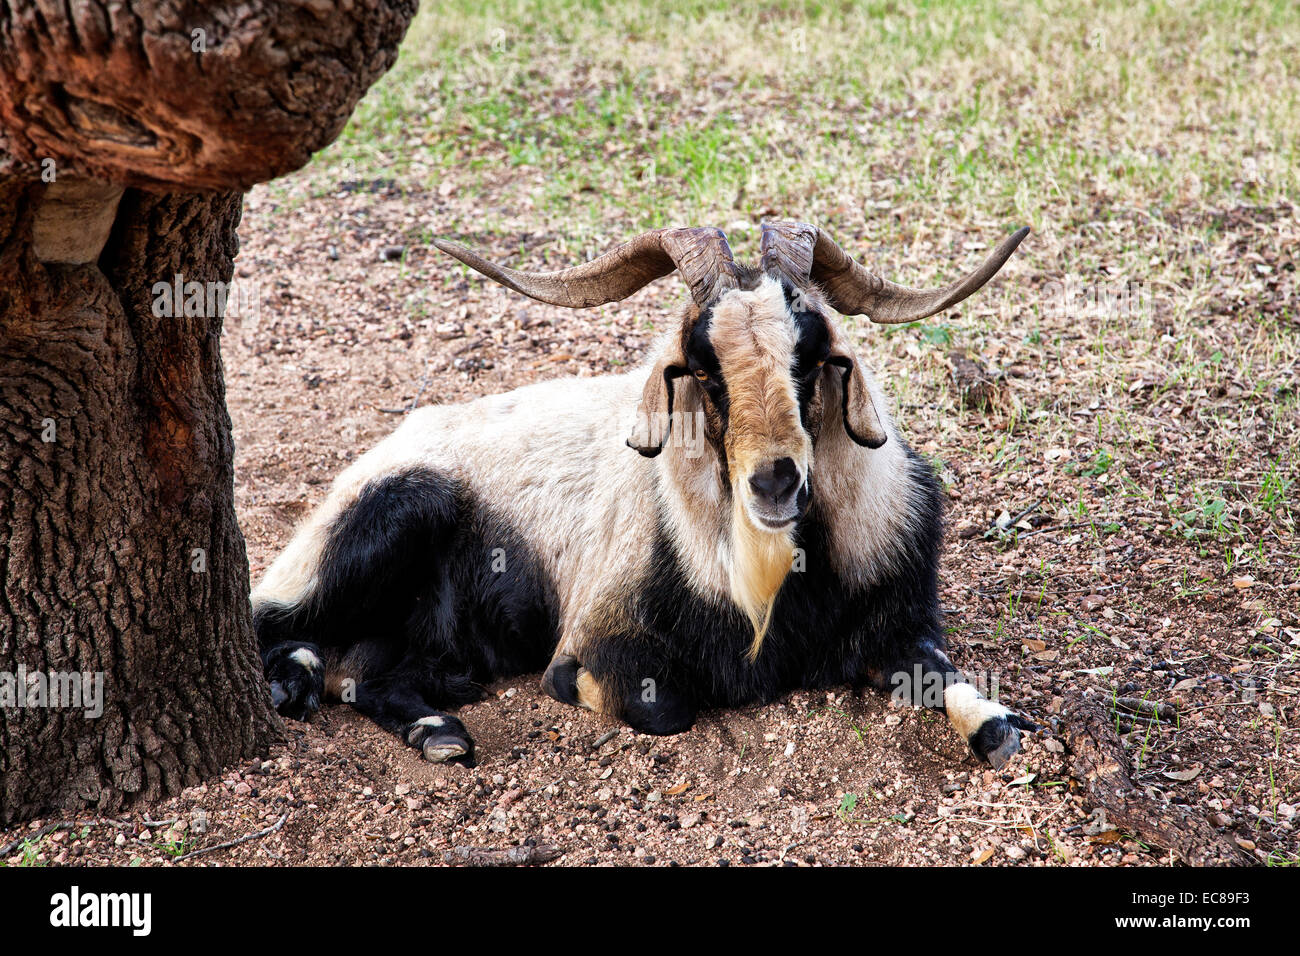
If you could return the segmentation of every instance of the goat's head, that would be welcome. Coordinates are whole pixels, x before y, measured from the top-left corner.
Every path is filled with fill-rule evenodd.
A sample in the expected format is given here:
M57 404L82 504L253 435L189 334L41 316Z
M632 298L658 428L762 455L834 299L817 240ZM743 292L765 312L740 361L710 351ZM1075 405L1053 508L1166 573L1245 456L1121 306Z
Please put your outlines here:
M918 292L889 282L864 269L818 228L799 222L764 222L759 270L736 265L724 233L712 228L662 229L642 235L588 263L556 273L523 273L493 264L463 246L439 238L434 244L473 268L516 291L550 304L582 309L625 298L659 277L678 270L690 287L693 303L645 382L637 419L627 444L645 456L659 455L669 438L675 407L698 410L732 496L734 542L733 595L755 623L756 653L774 598L791 566L793 528L808 505L815 442L822 426L842 427L855 444L878 449L888 438L851 343L830 310L848 315L865 314L876 323L905 323L943 311L977 290L998 271L1028 232L1027 227L1007 238L977 270L945 289ZM837 423L823 421L829 409Z
M945 289L918 292L889 282L861 267L816 226L789 221L763 223L760 270L736 265L724 233L712 228L662 229L642 235L588 263L556 273L524 273L496 265L457 243L437 238L434 245L509 288L549 304L581 309L623 299L659 277L679 270L690 287L694 303L649 376L629 445L647 457L659 454L670 434L675 391L697 387L708 422L707 432L722 460L728 477L758 529L782 530L796 520L806 504L813 441L819 426L822 385L838 375L843 428L856 444L876 449L888 439L850 343L830 309L846 315L866 314L873 322L892 324L914 321L945 310L975 292L997 272L1029 231L1026 227L1007 238L977 270Z

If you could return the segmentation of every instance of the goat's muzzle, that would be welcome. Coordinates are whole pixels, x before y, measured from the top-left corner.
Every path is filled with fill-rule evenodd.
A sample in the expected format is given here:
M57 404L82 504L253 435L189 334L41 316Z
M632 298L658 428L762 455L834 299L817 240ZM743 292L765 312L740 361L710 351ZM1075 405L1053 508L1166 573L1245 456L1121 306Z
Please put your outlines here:
M764 463L753 470L748 478L748 510L758 526L775 531L785 530L803 515L809 501L809 482L792 457L782 457Z

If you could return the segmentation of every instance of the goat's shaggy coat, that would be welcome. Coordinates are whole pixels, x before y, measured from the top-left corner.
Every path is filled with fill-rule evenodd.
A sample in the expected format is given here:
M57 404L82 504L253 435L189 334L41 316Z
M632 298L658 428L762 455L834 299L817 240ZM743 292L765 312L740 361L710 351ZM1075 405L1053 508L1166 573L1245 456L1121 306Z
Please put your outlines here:
M847 337L815 287L794 288L786 279L737 267L735 287L688 311L642 369L627 374L546 382L463 404L422 408L344 473L254 591L255 618L275 702L284 714L305 719L327 696L348 701L434 759L473 759L471 736L446 710L477 699L493 678L546 669L543 686L556 698L622 718L639 731L662 734L687 730L699 709L767 701L794 689L844 685L899 690L897 674L956 674L945 654L936 592L942 501L930 468L899 436L875 381L852 354ZM907 699L943 710L977 755L999 764L1017 749L1019 718L960 683L936 700Z

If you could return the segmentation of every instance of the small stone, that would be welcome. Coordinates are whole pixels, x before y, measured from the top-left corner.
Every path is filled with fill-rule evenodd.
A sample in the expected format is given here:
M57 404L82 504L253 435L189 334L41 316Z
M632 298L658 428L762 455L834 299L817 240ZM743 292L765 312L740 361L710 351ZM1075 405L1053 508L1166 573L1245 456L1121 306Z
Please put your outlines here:
M380 257L381 261L396 261L401 260L406 251L405 245L389 245L381 248L380 253Z

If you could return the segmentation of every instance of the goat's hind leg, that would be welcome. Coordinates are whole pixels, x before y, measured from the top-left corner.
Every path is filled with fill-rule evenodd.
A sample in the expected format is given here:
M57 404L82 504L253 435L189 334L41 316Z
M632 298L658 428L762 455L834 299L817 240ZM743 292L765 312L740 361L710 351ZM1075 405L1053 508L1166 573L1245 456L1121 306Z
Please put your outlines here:
M461 763L472 767L474 763L474 742L464 725L457 717L439 710L431 704L415 679L400 673L386 677L364 680L355 686L355 700L349 701L354 708L420 751L425 759L434 763Z
M1033 732L1038 726L996 701L985 698L976 685L954 666L942 647L927 638L918 643L912 651L878 676L874 683L897 700L944 713L954 729L967 743L974 756L999 770L1020 748L1020 731Z

